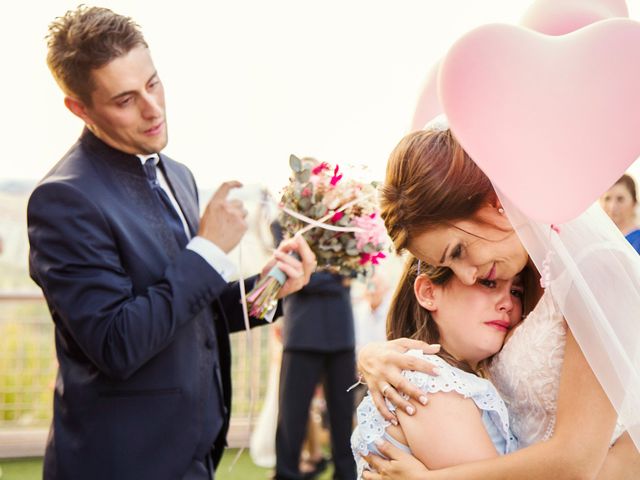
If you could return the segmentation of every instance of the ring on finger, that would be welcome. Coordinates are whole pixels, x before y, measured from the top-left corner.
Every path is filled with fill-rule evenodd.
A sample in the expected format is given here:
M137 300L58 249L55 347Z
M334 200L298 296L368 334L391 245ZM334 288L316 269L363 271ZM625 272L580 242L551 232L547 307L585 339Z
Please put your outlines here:
M390 384L386 384L382 389L381 392L382 396L386 398L386 395L387 389L391 388L391 386Z

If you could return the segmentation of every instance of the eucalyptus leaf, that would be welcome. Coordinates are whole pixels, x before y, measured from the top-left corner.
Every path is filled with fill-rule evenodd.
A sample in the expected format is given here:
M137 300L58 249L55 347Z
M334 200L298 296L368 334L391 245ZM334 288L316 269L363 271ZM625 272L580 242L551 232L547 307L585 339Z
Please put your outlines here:
M347 227L349 224L349 220L348 216L344 215L337 223L337 225L343 227Z
M373 253L377 252L377 251L374 245L370 242L369 242L364 246L363 251L366 253Z
M309 181L311 175L311 171L308 169L302 169L296 173L296 180L301 183L304 183Z
M292 154L291 153L289 161L290 167L294 172L301 172L302 170L302 161L296 156Z
M346 252L347 255L352 256L357 256L359 255L359 251L355 248L347 247L345 252Z
M315 219L316 218L321 218L326 215L327 211L327 207L324 204L320 203L316 203L313 208L312 213Z
M303 210L307 210L310 207L311 203L309 197L301 197L298 202L299 207Z

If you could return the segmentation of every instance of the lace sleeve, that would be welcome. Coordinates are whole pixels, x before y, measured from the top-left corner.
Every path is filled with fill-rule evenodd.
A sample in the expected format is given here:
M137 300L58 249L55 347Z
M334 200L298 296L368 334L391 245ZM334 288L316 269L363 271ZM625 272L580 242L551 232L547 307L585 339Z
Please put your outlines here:
M425 359L439 368L440 376L434 376L414 371L404 371L403 375L411 382L426 393L447 392L455 392L467 398L471 398L479 409L487 412L506 444L506 452L514 451L517 447L517 443L510 431L508 413L505 405L497 391L489 381L451 366L438 356L426 355L418 350L411 350L406 354ZM361 460L360 455L367 455L375 441L383 438L386 429L390 424L377 410L371 398L368 394L357 408L357 426L352 435L351 444L356 459ZM394 412L395 408L388 400L387 405L390 410ZM358 463L359 472L362 464Z

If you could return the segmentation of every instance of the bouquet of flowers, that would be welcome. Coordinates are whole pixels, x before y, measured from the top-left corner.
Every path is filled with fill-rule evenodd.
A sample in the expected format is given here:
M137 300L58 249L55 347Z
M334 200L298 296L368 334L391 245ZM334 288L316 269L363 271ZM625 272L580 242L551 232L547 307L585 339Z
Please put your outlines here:
M285 236L303 235L318 259L318 268L351 277L370 275L373 266L386 257L383 251L387 248L388 239L384 225L379 213L376 184L359 182L353 179L344 179L340 167L309 159L302 160L291 154L290 163L293 174L288 185L284 188L280 205L281 210L280 221ZM276 304L278 291L287 279L283 272L275 266L246 297L251 316L260 318Z

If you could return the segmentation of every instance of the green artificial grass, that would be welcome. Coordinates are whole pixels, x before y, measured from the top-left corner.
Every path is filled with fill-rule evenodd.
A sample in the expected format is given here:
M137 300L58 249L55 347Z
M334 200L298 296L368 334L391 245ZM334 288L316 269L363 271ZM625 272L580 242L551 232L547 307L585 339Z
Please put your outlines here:
M42 459L38 458L34 459L30 458L28 459L10 460L0 459L0 480L40 480L42 477Z
M230 470L230 468L239 450L233 449L227 451L223 457L216 473L216 480L239 480L256 479L261 480L270 478L273 473L271 469L261 468L254 465L250 457L247 448L243 451L238 460ZM8 460L0 459L0 480L41 480L42 476L42 459L28 459ZM331 479L333 470L331 465L317 480L327 480Z

